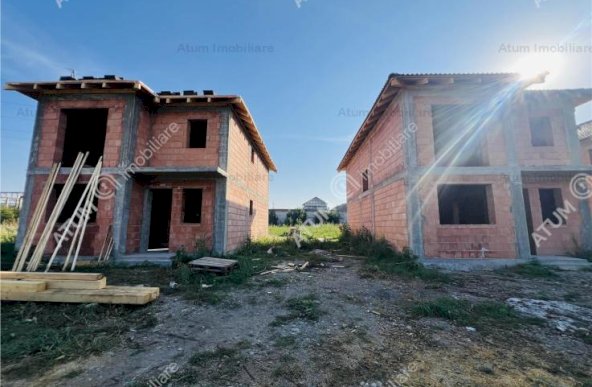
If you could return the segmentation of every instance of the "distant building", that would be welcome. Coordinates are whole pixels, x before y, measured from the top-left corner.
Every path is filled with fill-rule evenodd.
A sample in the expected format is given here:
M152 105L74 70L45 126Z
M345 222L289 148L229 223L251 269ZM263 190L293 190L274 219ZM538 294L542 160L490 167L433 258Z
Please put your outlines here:
M314 197L303 204L303 209L308 213L306 214L311 213L310 215L314 216L314 213L318 211L328 211L328 206L326 202L321 199L317 197Z
M332 209L332 211L336 211L339 215L340 218L339 223L342 224L347 223L347 203L343 203L343 204L337 206Z

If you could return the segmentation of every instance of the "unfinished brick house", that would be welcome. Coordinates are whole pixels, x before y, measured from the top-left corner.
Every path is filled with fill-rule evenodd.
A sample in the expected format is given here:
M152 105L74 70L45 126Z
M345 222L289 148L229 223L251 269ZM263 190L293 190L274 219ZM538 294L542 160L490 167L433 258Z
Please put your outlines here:
M268 200L268 174L276 169L252 117L242 98L234 95L216 95L207 89L201 95L194 91L156 93L143 83L114 76L100 78L86 77L79 79L64 76L57 82L8 83L7 89L18 91L38 101L37 113L29 161L23 209L18 234L17 247L21 244L24 236L26 220L30 218L52 164L62 162L58 183L63 183L78 152L90 152L83 173L58 221L63 222L69 217L97 160L103 156L101 199L96 201L98 210L91 218L83 244L82 255L98 255L109 230L114 235L114 257L125 259L126 255L151 251L175 251L181 248L192 250L198 242L217 252L222 253L234 250L247 239L267 234ZM56 243L49 243L46 253L52 252ZM54 200L61 189L57 185Z
M590 143L579 139L574 108L592 100L592 89L560 90L526 90L531 84L544 82L545 75L522 81L517 74L391 74L338 167L347 174L348 221L354 229L364 226L378 236L383 236L399 248L407 246L422 258L528 258L538 255L564 255L578 244L590 248L592 243L591 199L574 197L569 184L576 175L591 174ZM549 235L538 227L547 219Z

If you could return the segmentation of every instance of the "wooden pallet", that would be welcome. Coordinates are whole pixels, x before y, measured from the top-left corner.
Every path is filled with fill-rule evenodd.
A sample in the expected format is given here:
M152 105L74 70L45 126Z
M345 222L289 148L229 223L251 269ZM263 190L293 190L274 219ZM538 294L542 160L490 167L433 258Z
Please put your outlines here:
M196 270L210 272L220 274L227 274L236 267L238 266L238 261L229 259L216 258L210 257L204 257L189 262L189 265Z
M0 272L0 299L4 301L26 301L49 302L80 303L134 304L138 305L149 303L159 297L159 287L107 286L107 278L99 273L72 273Z

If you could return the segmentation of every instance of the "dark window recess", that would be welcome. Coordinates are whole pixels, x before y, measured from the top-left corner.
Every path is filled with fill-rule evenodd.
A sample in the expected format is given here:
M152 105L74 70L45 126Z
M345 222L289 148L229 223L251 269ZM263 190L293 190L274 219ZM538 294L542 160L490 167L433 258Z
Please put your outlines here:
M63 167L72 167L79 152L90 152L85 165L96 165L104 150L107 124L108 109L66 109L62 110L66 123L63 141L62 164Z
M183 189L183 223L201 223L202 207L202 189Z
M249 215L253 215L254 211L254 204L253 200L250 200L249 205Z
M556 216L554 212L559 208L563 206L563 201L562 196L561 189L539 189L539 195L541 206L541 210L543 221L548 220L554 224L558 224L565 225L567 221L560 215Z
M57 220L57 223L66 223L75 213L76 207L81 197L86 186L86 184L75 184L66 202L64 207ZM57 201L64 187L63 183L55 186L54 193L55 203ZM91 209L88 222L92 223L96 222L97 212ZM94 208L98 208L98 198L96 195L93 199ZM74 220L75 223L79 223L81 219L82 210Z
M531 144L536 147L541 146L554 146L553 134L551 124L549 117L531 117L530 120Z
M206 148L207 128L207 120L189 120L189 148Z
M490 192L490 186L486 185L440 185L438 188L438 199L440 220L440 224L445 225L467 225L494 224L493 207Z
M368 170L365 170L362 174L362 191L364 192L368 191L369 187L369 179Z
M432 105L432 120L434 143L434 152L439 165L444 166L462 166L466 167L487 165L485 136L481 133L476 133L476 131L485 132L485 128L476 120L479 116L475 106L469 105Z
M255 161L255 151L253 147L251 147L251 162L254 163Z

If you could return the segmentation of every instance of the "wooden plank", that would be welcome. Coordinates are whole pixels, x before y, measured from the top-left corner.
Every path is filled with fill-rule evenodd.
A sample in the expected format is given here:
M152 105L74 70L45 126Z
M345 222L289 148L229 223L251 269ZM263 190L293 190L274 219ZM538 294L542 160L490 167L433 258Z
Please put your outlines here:
M73 303L95 303L118 304L129 304L140 305L148 303L155 300L159 295L159 288L139 287L108 287L104 289L94 290L62 289L50 289L40 292L4 291L0 293L0 299L4 301L25 301L48 302Z
M26 260L27 260L30 250L42 217L45 212L48 203L48 199L58 174L61 163L52 164L52 168L44 186L42 193L38 201L31 220L26 229L25 235L22 246L19 250L12 269L14 271L22 271Z
M71 279L63 280L45 280L47 285L47 289L102 289L106 288L107 284L107 279L105 276L101 279L93 281L83 280L69 280Z
M190 265L194 266L220 268L224 269L226 268L230 268L238 264L238 261L234 260L217 258L209 257L204 257L189 262Z
M43 280L65 280L88 281L95 281L104 278L104 275L100 273L72 273L50 272L46 273L38 272L20 272L4 271L0 271L0 279L23 279L36 280L34 279Z
M14 280L0 280L0 288L1 292L9 292L13 291L20 292L40 292L46 290L46 282L42 281L15 280Z

